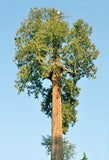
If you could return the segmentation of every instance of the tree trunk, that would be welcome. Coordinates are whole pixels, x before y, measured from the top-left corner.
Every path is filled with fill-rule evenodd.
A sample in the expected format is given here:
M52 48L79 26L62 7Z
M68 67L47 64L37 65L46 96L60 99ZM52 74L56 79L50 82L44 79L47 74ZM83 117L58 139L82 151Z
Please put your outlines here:
M59 55L58 57L59 51L58 53L57 48L54 53L53 62L54 70L53 68L52 84L52 143L51 150L52 148L51 155L51 160L63 160L63 156L62 141L62 122L61 105L61 87L60 83L61 75L59 65Z

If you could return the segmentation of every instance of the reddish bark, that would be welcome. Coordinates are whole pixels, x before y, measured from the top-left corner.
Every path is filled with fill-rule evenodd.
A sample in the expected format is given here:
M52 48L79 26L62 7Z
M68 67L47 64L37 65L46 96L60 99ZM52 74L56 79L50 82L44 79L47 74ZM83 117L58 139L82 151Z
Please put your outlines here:
M51 149L52 147L51 156L51 160L63 160L63 156L62 141L62 122L61 105L61 88L60 84L61 76L59 65L59 60L58 53L57 51L53 54L56 56L52 59L54 59L53 64L54 67L55 65L55 69L53 70L52 83L52 145Z

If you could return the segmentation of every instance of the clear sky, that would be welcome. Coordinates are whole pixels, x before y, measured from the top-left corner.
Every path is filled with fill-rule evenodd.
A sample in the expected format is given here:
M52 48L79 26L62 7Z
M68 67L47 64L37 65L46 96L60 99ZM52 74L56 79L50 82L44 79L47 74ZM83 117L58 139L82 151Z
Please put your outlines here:
M109 160L109 52L109 0L41 0L4 0L0 2L0 160L48 160L49 158L46 154L44 149L41 145L41 139L43 135L51 134L51 120L46 117L40 110L41 109L40 104L41 99L40 98L37 100L32 97L27 96L26 92L18 96L17 91L14 87L14 80L16 79L16 75L17 69L15 65L12 61L15 52L14 47L14 38L17 31L21 24L20 22L29 14L30 8L39 7L45 7L49 8L56 7L59 11L63 11L68 16L69 16L68 20L70 24L74 23L80 18L89 23L93 28L92 40L96 45L97 49L101 52L96 62L98 70L97 75L97 80L92 80L82 79L78 85L82 89L79 98L79 106L77 107L78 113L78 121L73 128L70 128L66 136L71 142L71 143L76 144L76 149L77 155L75 156L75 160L81 160L83 152L85 152L89 160Z

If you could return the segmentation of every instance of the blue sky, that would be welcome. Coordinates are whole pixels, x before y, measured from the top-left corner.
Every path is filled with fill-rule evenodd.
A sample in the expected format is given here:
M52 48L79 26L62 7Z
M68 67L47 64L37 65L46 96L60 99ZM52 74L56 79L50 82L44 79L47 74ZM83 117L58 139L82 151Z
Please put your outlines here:
M73 128L70 128L66 136L73 144L76 144L76 150L77 154L75 157L76 160L81 160L83 152L85 152L89 160L108 160L109 154L109 124L108 126L109 118L109 53L109 1L107 0L67 0L21 0L17 1L13 0L4 0L0 2L0 160L46 160L50 158L45 154L45 149L41 145L41 139L43 135L51 134L51 120L46 117L40 110L41 109L40 104L41 99L36 100L34 97L28 97L25 92L18 96L17 91L14 87L14 80L16 79L16 75L17 69L15 65L12 61L15 52L14 47L14 38L17 31L21 24L20 22L29 14L30 8L39 7L45 7L50 8L55 7L59 10L65 12L65 14L69 16L68 20L70 24L74 23L80 18L89 23L93 28L92 41L96 44L97 50L99 48L100 54L96 62L96 65L98 69L97 76L97 80L92 80L82 79L78 85L82 89L79 98L79 106L77 107L78 113L78 121Z

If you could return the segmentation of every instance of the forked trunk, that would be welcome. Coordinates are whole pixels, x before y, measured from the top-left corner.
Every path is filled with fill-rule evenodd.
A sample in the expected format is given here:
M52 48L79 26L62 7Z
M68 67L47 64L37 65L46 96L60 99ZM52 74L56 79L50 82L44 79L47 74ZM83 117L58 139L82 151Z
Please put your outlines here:
M60 83L61 75L59 67L59 56L55 56L58 55L57 50L54 54L53 62L53 66L55 66L54 71L53 69L52 84L52 143L51 150L52 148L51 155L51 160L63 160L63 156L62 141L62 122L61 105L61 88Z

